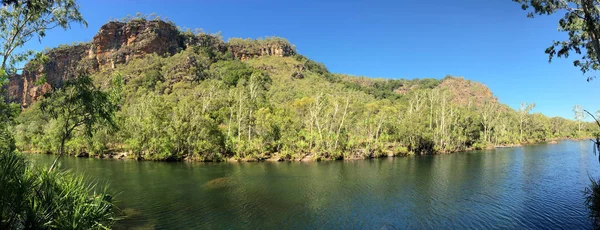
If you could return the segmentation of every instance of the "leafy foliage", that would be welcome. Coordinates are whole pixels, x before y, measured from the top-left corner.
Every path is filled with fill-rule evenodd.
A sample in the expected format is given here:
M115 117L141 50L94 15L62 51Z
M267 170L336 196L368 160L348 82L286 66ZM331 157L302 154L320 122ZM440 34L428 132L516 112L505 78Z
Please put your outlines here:
M600 226L600 181L598 181L592 178L590 178L590 182L591 182L589 186L585 188L584 193L586 199L585 202L590 212L589 215L596 227Z
M23 155L15 152L1 152L0 157L0 228L5 229L103 229L110 228L113 222L114 210L111 200L105 189L95 193L96 185L85 182L83 178L64 171L54 171L50 172L32 166Z
M14 139L9 129L13 125L15 124L15 117L17 117L20 111L20 106L15 103L7 103L6 95L7 95L5 84L9 82L8 81L7 76L4 70L0 68L0 151L6 152L13 151L16 147Z
M48 93L40 103L40 110L51 119L55 121L58 128L57 136L61 143L58 152L62 157L65 142L73 137L73 132L77 129L83 126L83 133L88 137L92 137L94 128L105 125L116 128L116 125L113 118L116 107L116 103L110 100L109 94L100 90L93 85L92 79L87 76L81 76L74 79L67 81L63 87L53 92ZM55 164L50 168L53 169Z
M20 52L15 52L21 47L33 38L42 39L48 30L58 27L65 29L69 28L72 23L81 23L88 26L79 11L79 7L74 0L54 0L50 1L40 0L15 0L0 9L0 42L2 45L0 48L0 55L2 62L0 68L1 68L13 74L16 70L15 64L25 61L31 57L35 52L28 50Z
M481 84L450 76L443 79L375 79L330 73L324 65L300 55L247 57L243 60L232 58L232 48L255 52L254 48L286 42L280 39L254 40L231 39L225 48L211 38L204 42L189 42L190 46L171 56L148 55L132 58L127 64L95 73L90 77L110 95L118 95L116 113L113 120L121 132L112 134L108 128L93 126L93 136L85 135L86 129L75 129L71 138L65 141L65 152L74 155L101 155L119 152L138 159L175 161L182 160L217 161L229 159L246 160L261 160L268 158L296 160L305 158L320 159L365 158L395 155L432 154L551 140L558 138L584 138L592 135L593 124L558 118L551 118L532 112L533 103L517 111L499 103L487 88ZM17 146L23 149L46 152L56 152L61 149L58 138L65 122L40 112L39 108L49 108L43 102L24 111L14 127ZM111 82L120 82L119 93L114 92ZM194 35L187 34L188 39L199 39Z
M211 65L211 71L214 78L222 80L226 84L230 86L236 86L239 80L245 80L249 78L254 71L247 65L240 61L220 61Z
M565 12L564 16L558 21L559 30L568 33L568 39L561 41L553 41L552 45L547 48L545 52L549 57L549 62L555 57L568 58L570 54L574 53L581 56L573 62L574 66L579 68L584 73L593 70L598 70L600 66L600 3L596 0L512 0L522 5L523 10L533 9L528 13L528 17L532 17L536 14L541 15L551 15L560 12Z

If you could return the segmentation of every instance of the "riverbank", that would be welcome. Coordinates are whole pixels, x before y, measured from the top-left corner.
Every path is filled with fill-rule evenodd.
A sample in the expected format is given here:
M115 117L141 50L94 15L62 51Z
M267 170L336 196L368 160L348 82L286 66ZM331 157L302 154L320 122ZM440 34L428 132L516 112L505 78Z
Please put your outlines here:
M560 228L589 229L585 199L581 192L589 183L588 175L600 175L600 167L581 167L586 165L597 166L596 159L587 142L563 141L557 145L543 144L518 148L507 148L489 151L478 151L422 157L402 157L377 160L328 161L324 163L310 162L212 163L184 162L172 163L85 159L67 157L61 158L61 168L70 170L100 184L109 184L118 206L128 216L117 221L115 229L151 228L162 229L254 229L287 228L311 229L317 226L324 228L398 228L457 229L506 227L512 229ZM30 157L36 164L51 165L56 156L33 153ZM533 208L538 212L521 212ZM560 182L547 178L561 178ZM547 216L552 216L554 221L548 221Z
M292 154L262 154L258 156L236 157L221 157L213 159L199 159L185 158L177 161L194 162L279 162L305 162L324 161L347 160L363 160L381 158L417 156L422 155L435 155L448 154L481 150L488 150L500 148L515 148L530 145L534 145L546 143L549 144L557 144L561 141L569 140L578 141L587 140L590 138L556 138L543 141L533 142L533 141L516 144L492 145L476 148L472 147L462 150L447 152L439 152L428 154L416 154L408 152L399 152L395 153L391 151L384 153L371 153L367 154L363 153L352 153L345 156L335 157L329 157L313 153L290 155ZM171 160L155 160L140 158L131 152L122 152L115 151L99 155L90 155L86 153L74 154L66 155L71 157L86 158L109 159L125 160L144 161L161 161L168 162ZM43 153L39 151L30 151L22 151L29 154L39 154L56 155L51 153Z

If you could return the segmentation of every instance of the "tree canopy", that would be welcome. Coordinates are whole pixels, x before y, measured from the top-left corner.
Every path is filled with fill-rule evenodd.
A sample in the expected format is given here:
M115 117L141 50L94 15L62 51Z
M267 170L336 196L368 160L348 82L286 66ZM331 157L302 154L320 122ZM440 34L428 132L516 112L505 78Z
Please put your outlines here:
M17 69L16 65L29 59L35 52L30 50L21 51L17 49L22 47L33 38L40 40L46 35L46 31L52 29L59 27L65 29L70 28L71 24L78 23L88 26L86 22L79 11L79 7L75 0L4 0L4 6L0 10L0 45L0 57L1 62L0 67L10 73L14 73Z
M549 55L549 62L555 57L566 58L574 54L579 56L573 62L574 66L579 68L584 74L592 70L600 70L600 2L596 0L512 0L522 5L522 10L529 10L528 17L534 17L534 15L548 15L564 12L564 16L558 21L558 25L559 31L568 33L568 39L561 41L554 41L544 52ZM587 81L591 80L595 76L590 76Z
M89 76L84 75L71 80L67 81L63 87L47 94L44 99L40 103L40 109L58 124L58 136L60 141L59 154L59 158L63 155L63 151L65 142L73 137L73 132L80 127L84 128L82 133L88 137L92 137L95 126L100 125L105 125L116 128L116 125L113 118L116 107L116 103L111 100L110 95L94 86L92 81ZM50 169L54 168L56 161Z
M323 159L378 157L391 155L432 154L550 140L556 138L578 138L589 136L593 126L585 122L579 123L568 119L551 118L532 112L534 103L525 104L518 112L498 102L485 86L459 78L397 80L363 78L331 73L323 66L302 56L250 58L244 61L228 58L224 51L208 47L190 47L172 56L148 55L136 58L112 70L93 73L90 77L105 90L111 90L110 82L122 75L123 81L120 107L116 111L114 122L123 131L111 134L99 127L91 138L85 136L85 129L74 129L71 139L65 140L64 153L73 155L86 154L97 156L113 153L131 153L128 157L150 160L188 160L215 161L231 159L244 160L261 160L267 158L295 160L306 158ZM60 131L57 118L43 123L44 116L35 104L30 108L25 110L15 128L19 148L58 153L60 142L53 139ZM181 62L182 57L193 56L198 62ZM60 101L57 108L68 105ZM300 73L304 78L293 77Z

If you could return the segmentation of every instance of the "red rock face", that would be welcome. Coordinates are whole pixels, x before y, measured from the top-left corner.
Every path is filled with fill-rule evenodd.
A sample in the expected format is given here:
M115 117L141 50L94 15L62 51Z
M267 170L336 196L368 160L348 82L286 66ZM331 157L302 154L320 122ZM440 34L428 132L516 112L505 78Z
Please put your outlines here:
M72 46L63 46L50 50L47 55L51 60L44 64L27 63L22 74L11 77L8 88L10 101L20 103L23 107L27 107L41 96L56 87L61 87L65 81L75 77L83 72L92 73L106 69L114 68L118 65L128 63L131 59L154 53L161 55L173 55L179 51L191 46L198 46L211 47L221 52L225 52L230 49L235 58L244 60L249 58L268 55L281 56L289 56L294 54L294 50L290 44L273 45L249 52L243 47L230 47L216 36L204 34L194 35L184 35L172 24L158 20L149 20L135 19L129 22L110 22L102 26L91 42ZM46 78L46 84L41 84L42 77Z
M291 56L295 54L295 52L291 45L281 43L283 44L274 45L263 47L259 49L253 50L245 49L245 47L237 46L232 46L230 47L234 57L243 61L252 58L264 56L277 56L282 57Z
M46 55L51 59L48 63L37 66L33 63L28 63L22 74L11 76L8 89L11 101L19 103L24 107L28 107L31 103L47 92L51 91L53 87L61 87L63 82L72 78L83 72L93 73L106 68L114 68L119 64L125 64L132 58L152 53L173 55L182 46L182 39L176 27L163 21L152 21L134 20L128 23L111 22L104 25L94 37L91 43L54 48ZM47 84L37 85L35 83L45 76Z
M455 103L463 105L466 105L470 103L475 106L480 106L487 102L497 102L497 98L493 95L490 89L486 86L478 82L475 82L461 78L452 77L450 78L445 78L437 87L441 89L447 89L454 94L451 96L451 100Z
M24 87L24 79L21 75L17 74L10 77L8 86L9 98L10 101L20 103L21 97L23 97Z
M31 63L26 64L22 74L13 76L9 80L9 97L11 101L19 103L24 107L29 106L32 101L34 101L44 94L52 90L52 86L57 87L62 86L63 82L75 77L79 67L78 63L85 57L90 44L80 44L75 46L61 47L51 50L47 55L50 61L42 65ZM45 82L40 80L45 77Z
M88 58L96 60L100 68L114 68L118 64L123 64L128 62L132 58L142 56L146 54L156 53L160 55L174 55L183 45L183 38L179 33L176 27L163 21L156 21L134 20L128 23L118 22L110 22L101 27L98 33L94 37L88 54Z

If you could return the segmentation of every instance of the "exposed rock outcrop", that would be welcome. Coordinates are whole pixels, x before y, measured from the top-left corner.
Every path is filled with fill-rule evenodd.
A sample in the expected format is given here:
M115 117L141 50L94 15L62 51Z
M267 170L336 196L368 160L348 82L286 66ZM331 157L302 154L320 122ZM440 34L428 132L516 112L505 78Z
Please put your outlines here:
M481 105L485 102L497 102L497 98L493 95L491 90L485 85L481 83L467 80L461 77L449 77L444 78L437 87L441 89L447 89L453 93L451 100L455 103L465 105L469 103L472 105L477 106Z
M174 55L180 48L184 48L184 39L175 26L166 22L158 20L133 20L127 23L121 22L110 22L102 26L97 34L93 38L88 54L88 58L96 60L99 67L104 68L108 67L113 68L118 64L127 63L131 58L140 57L146 54L155 53L162 55Z
M88 44L79 44L72 46L63 46L50 50L47 54L49 61L40 65L37 61L26 64L22 74L12 76L9 80L9 98L13 101L19 103L25 108L33 101L52 89L52 87L61 87L64 81L74 78L80 67L79 62L86 56L90 45Z
M132 59L142 57L147 54L155 53L161 56L171 56L192 46L207 47L219 52L231 51L233 57L243 60L250 58L264 56L290 56L295 54L294 46L283 39L273 38L258 40L249 40L235 39L230 43L226 43L218 36L203 33L195 35L179 31L175 25L161 20L134 19L128 22L110 22L102 26L91 42L87 43L69 46L61 46L51 50L46 54L49 58L49 62L43 63L33 61L25 65L25 70L19 75L11 76L8 88L10 101L19 103L24 107L28 106L42 95L56 87L61 87L63 82L76 76L80 70L92 73L106 69L114 68L118 65L127 63ZM189 64L197 61L191 57L184 60ZM180 68L178 65L173 68Z
M287 40L279 38L270 38L254 40L248 39L239 39L235 38L228 41L228 45L234 57L241 60L246 60L252 58L263 56L277 56L282 57L291 56L296 54L294 46L290 44Z

